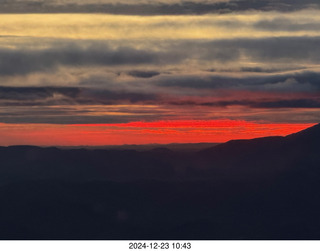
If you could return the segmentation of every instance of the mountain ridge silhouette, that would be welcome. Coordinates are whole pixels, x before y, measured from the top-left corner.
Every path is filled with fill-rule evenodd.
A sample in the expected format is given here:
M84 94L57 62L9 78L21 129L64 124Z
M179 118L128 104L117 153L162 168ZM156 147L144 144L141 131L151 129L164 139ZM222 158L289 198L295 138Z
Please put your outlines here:
M231 141L196 152L180 152L160 148L146 151L89 149L61 149L54 147L18 146L0 147L0 202L0 239L7 240L175 240L320 240L320 199L320 147L318 143L320 124L300 132L283 137L272 137Z

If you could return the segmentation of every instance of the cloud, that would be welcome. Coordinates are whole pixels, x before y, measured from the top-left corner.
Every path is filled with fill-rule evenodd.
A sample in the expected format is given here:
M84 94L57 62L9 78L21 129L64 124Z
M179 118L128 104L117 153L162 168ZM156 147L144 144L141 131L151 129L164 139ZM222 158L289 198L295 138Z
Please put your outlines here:
M192 101L174 101L169 104L173 105L192 106L198 105L196 106L211 107L219 107L238 106L242 106L252 108L309 108L320 108L320 98L315 98L287 99L286 98L282 99L281 98L268 100L264 99L255 99L253 95L252 99L245 99L231 100L223 101L203 102L202 103L200 99L198 102Z
M215 63L227 63L242 67L243 58L246 58L248 63L273 63L282 64L282 67L286 68L294 62L297 68L300 63L302 68L305 64L318 64L320 61L320 37L278 37L280 38L242 39L229 39L209 41L195 40L166 41L143 46L139 49L127 46L112 47L106 42L90 42L89 44L80 42L73 42L62 44L57 42L46 49L26 49L20 48L16 49L0 48L0 75L11 75L26 74L34 72L55 70L60 66L82 67L85 66L102 66L147 65L160 66L177 65L183 67L187 64L192 64L200 69L210 62ZM132 76L144 78L151 77L158 75L158 71L133 70L127 73Z
M135 77L142 78L151 78L160 74L160 72L154 71L143 71L136 70L128 72L128 75Z
M49 98L58 95L71 98L75 98L79 95L81 91L79 88L59 87L2 87L4 86L0 87L0 98L2 102L5 100L26 101L30 101L41 100Z
M26 124L30 123L35 124L41 123L39 124L97 124L120 123L125 123L133 121L144 120L153 120L161 118L161 115L154 113L155 114L140 115L130 114L124 115L119 112L119 114L114 113L110 114L101 114L97 115L93 112L85 114L86 113L78 113L76 109L71 109L67 111L60 112L56 110L50 113L50 111L48 108L41 111L43 112L35 112L35 109L25 111L27 110L16 111L13 113L7 113L3 114L0 111L0 123L7 123Z
M292 63L292 60L296 60L296 63L302 63L311 62L316 63L320 62L320 37L276 37L254 38L236 38L207 41L198 41L186 40L171 46L171 49L175 51L185 51L189 58L194 58L200 60L227 62L248 58L248 62L277 62L281 63L288 62Z
M0 122L7 123L47 123L60 124L93 123L123 123L136 120L145 119L154 119L162 116L157 111L156 107L145 105L150 102L156 103L157 95L153 94L135 93L128 91L113 91L102 89L94 89L71 87L0 87Z
M305 30L317 31L320 29L320 25L319 23L312 20L309 20L301 22L300 20L293 20L286 18L274 18L276 19L268 20L262 20L255 23L253 25L254 28L259 30L263 30L278 31L278 30L283 31L292 31L290 32L299 31L307 31Z
M23 39L27 43L34 38L34 43L39 44L39 37L44 44L48 39L73 39L78 41L91 40L105 40L109 42L113 42L117 46L125 43L129 47L141 48L141 44L159 43L167 40L190 39L198 40L202 39L211 40L239 38L257 38L293 36L319 36L320 11L316 9L314 10L306 10L295 12L284 13L274 12L247 12L212 15L181 15L159 16L155 17L151 16L142 16L87 14L54 14L0 15L0 28L2 36L15 37L9 42L14 43L18 43ZM11 47L8 41L8 46Z
M267 101L261 102L257 102L250 105L251 107L262 108L320 108L320 98L312 99L308 98L310 99L298 99L286 100L288 99L281 100Z
M245 51L243 53L249 56L254 60L264 61L265 60L270 61L283 62L291 60L298 60L298 62L320 62L320 57L318 53L320 52L320 48L319 44L320 38L318 37L283 37L281 38L252 39L244 39L236 41L229 41L229 46L234 47L235 46Z
M28 102L24 101L17 102L10 105L6 104L0 104L0 123L33 123L56 124L81 124L100 123L104 124L113 123L126 123L132 121L148 121L160 119L164 116L168 117L172 116L154 105L136 104L131 104L127 105L123 103L118 105L114 104L110 105L86 104L61 104L57 103L53 105L44 103L32 104L32 101Z
M261 67L258 66L254 67L246 66L244 67L240 67L239 71L241 72L248 73L246 72L253 73L280 73L286 71L294 71L306 69L303 67L293 67L291 68L286 66L282 68ZM209 72L213 72L215 71L209 70Z
M231 77L227 75L205 75L207 76L186 75L178 76L180 75L162 77L158 78L155 84L162 87L171 88L185 88L199 90L203 89L212 90L235 90L268 91L284 93L287 92L291 93L294 92L316 92L320 91L320 72L312 72L304 71L302 72L292 72L280 74L266 75L267 74L255 75L251 75L240 77Z
M242 88L235 85L233 88L227 85L223 88L222 86L213 88L197 89L193 92L178 92L170 88L163 90L150 87L148 91L140 92L127 89L111 90L99 88L59 87L0 87L0 105L9 107L12 106L36 106L79 105L83 106L94 105L110 106L111 105L156 105L165 106L169 105L180 106L207 106L216 107L239 106L245 106L255 108L283 108L287 107L294 108L319 108L320 101L316 93L320 92L319 85L316 92L306 89L295 92L291 86L286 86L287 89L274 90L258 85L251 89L246 87ZM243 99L237 96L248 96ZM194 82L199 84L199 80Z
M160 53L126 47L122 47L114 49L111 48L107 45L103 45L99 43L93 43L93 46L86 47L82 47L75 43L71 43L71 44L44 49L33 50L29 49L14 49L0 48L0 75L7 75L26 74L39 71L46 71L54 69L61 65L73 66L77 67L82 66L98 65L103 66L132 65L147 64L159 64L166 56ZM168 59L170 58L173 62L180 59L169 56Z
M77 104L82 105L102 105L125 104L131 104L152 101L157 99L157 95L150 93L141 93L126 91L114 91L103 89L95 89L71 87L0 87L0 105L13 106L32 106L39 105L37 106L60 105L73 105Z
M233 0L227 1L201 0L203 1L195 0L186 1L178 0L162 0L150 1L144 0L134 1L123 0L117 1L113 0L97 1L89 1L91 0L81 1L72 0L66 1L57 1L27 0L21 1L17 0L13 1L2 1L0 11L3 13L107 13L114 14L137 15L196 15L211 13L222 13L240 11L256 10L263 11L270 11L272 10L285 12L299 10L307 8L319 8L319 2L315 0L298 1L288 0L281 0L277 1L271 0L256 1L252 0Z
M65 87L0 87L0 122L5 123L50 123L54 124L109 123L126 123L132 121L146 121L178 119L197 119L201 120L222 118L237 119L259 119L284 121L298 113L300 118L296 117L295 121L314 121L315 117L319 117L320 103L319 95L315 93L277 94L269 92L254 91L248 92L232 90L220 93L204 90L200 93L194 92L190 95L181 95L169 90L164 93L141 93L126 91L113 91L104 89L92 88ZM310 109L303 117L303 109ZM283 113L282 117L274 116Z

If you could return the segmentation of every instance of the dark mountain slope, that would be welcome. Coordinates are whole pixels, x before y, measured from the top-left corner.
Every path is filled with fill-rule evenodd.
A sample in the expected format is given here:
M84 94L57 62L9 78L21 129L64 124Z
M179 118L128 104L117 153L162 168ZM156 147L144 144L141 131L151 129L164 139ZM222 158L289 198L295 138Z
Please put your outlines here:
M235 140L201 151L197 154L197 158L196 162L202 162L202 167L209 173L225 176L232 175L238 178L257 178L262 176L277 175L287 170L294 170L299 167L320 164L319 151L320 153L320 144L318 143L320 138L320 124L299 132L285 137L275 137L259 138L251 140Z
M29 146L14 146L10 147L0 147L0 157L3 163L0 167L0 182L8 182L16 180L41 179L50 179L55 178L67 180L99 180L103 179L108 180L122 180L143 179L156 178L160 179L173 176L171 162L175 158L170 151L150 151L145 153L132 150L93 150L79 149L63 150L56 148L44 148Z
M101 150L44 148L28 146L0 147L1 164L0 169L0 239L171 239L320 239L320 170L319 145L320 125L285 137L272 137L249 140L231 141L194 154L167 150L162 148L144 152L129 150Z
M318 142L320 126L318 125L301 132L285 137L271 137L248 140L236 140L215 146L196 153L184 152L177 152L163 148L157 148L153 150L142 152L131 150L102 150L73 149L63 150L56 148L44 148L29 146L0 147L0 156L2 164L0 168L0 182L24 179L49 179L56 178L68 180L124 180L147 179L169 180L184 179L211 179L217 177L227 179L254 179L268 176L277 175L285 170L304 165L315 165L319 163L319 146Z

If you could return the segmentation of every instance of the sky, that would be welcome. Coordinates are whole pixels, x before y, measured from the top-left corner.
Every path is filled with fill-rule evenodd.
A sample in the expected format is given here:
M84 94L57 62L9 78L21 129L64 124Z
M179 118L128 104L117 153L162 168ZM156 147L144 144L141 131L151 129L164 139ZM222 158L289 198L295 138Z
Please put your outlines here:
M170 143L224 142L234 139L246 139L276 135L288 135L320 122L320 2L316 0L260 0L60 0L0 0L0 145L102 145Z

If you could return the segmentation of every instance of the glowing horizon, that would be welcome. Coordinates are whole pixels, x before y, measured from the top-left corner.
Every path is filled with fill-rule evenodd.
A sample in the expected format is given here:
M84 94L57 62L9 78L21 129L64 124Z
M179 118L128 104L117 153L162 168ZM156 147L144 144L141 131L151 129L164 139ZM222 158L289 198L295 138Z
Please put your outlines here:
M248 139L271 136L283 136L300 131L314 125L315 124L260 124L242 121L168 121L146 122L134 122L118 124L77 124L67 125L33 124L0 124L1 146L20 145L59 146L81 146L122 145L166 144L175 143L222 143L230 140L243 139Z

